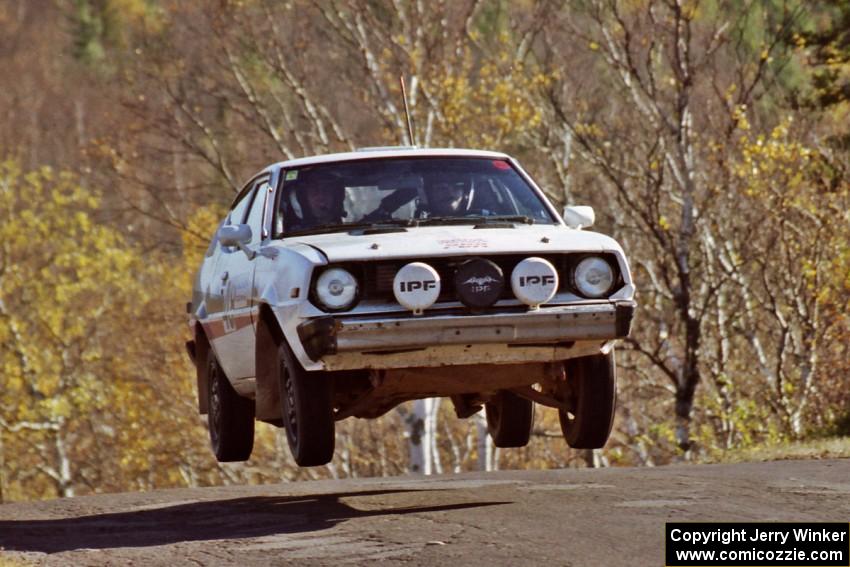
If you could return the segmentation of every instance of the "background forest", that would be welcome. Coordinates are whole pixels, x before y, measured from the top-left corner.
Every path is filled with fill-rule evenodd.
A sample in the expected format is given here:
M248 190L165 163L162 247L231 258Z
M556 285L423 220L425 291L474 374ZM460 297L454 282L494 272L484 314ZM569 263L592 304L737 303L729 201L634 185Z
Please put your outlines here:
M426 472L596 465L656 465L760 445L850 433L850 3L789 0L432 0L0 0L0 501L169 487L405 473L412 445L423 448ZM558 204L590 204L596 208L598 228L622 242L632 263L640 304L631 338L619 348L620 400L614 434L604 450L591 454L568 450L561 437L555 412L538 411L531 444L522 450L493 451L481 419L457 420L448 404L430 401L404 407L376 421L348 420L338 425L337 455L329 467L298 470L277 430L260 423L254 457L245 464L218 465L209 450L204 418L197 414L193 370L183 348L191 277L222 213L247 177L273 161L364 146L407 144L398 83L405 76L419 145L484 148L513 153Z

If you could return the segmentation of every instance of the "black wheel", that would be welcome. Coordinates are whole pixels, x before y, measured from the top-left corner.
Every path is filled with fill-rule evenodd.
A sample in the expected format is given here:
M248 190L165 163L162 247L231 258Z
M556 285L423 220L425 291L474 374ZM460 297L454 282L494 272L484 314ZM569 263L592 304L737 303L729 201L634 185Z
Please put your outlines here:
M299 466L313 466L324 465L332 460L335 446L335 423L332 404L332 391L330 378L323 372L308 372L304 370L285 342L278 347L280 366L280 386L283 420L291 453Z
M253 448L254 434L254 404L252 400L239 396L233 388L217 361L212 349L208 349L207 361L208 381L208 424L212 449L219 462L246 461L250 456Z
M485 411L489 433L493 440L494 446L502 448L523 447L528 444L533 423L534 411L534 403L509 391L500 391L493 399L485 404Z
M563 436L570 447L580 449L596 449L604 446L611 432L615 413L616 401L616 368L613 350L606 355L602 354L572 359L565 362L566 372L566 381L561 388L560 395L571 411L559 410L559 416Z

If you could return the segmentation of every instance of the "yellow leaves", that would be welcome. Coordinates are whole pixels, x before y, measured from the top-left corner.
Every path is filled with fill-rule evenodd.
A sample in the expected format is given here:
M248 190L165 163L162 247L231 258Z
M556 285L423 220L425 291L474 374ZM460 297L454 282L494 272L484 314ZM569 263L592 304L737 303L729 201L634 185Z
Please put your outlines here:
M592 41L588 43L588 48L593 51L598 51L600 48L599 44L594 41Z
M90 427L119 430L130 421L121 415L136 407L137 421L175 424L175 418L162 417L169 411L145 381L156 375L160 392L189 389L187 361L161 355L171 347L179 352L184 330L179 316L187 284L175 287L174 282L188 278L179 263L162 258L155 251L144 253L127 243L121 233L97 222L98 192L81 186L71 174L44 169L23 173L15 162L0 162L0 240L6 245L0 261L4 276L0 280L0 373L0 414L6 422L60 423L68 434L83 428L83 439L91 439ZM22 455L38 442L50 442L53 430L25 431L7 441L6 452L24 467L34 470L42 464L51 465L52 453L35 452L24 459ZM134 440L110 449L116 455L136 452L147 441L153 443L155 427L142 427ZM40 476L27 483L29 497L48 493L34 484L46 482ZM210 210L195 216L199 225L219 213ZM85 447L71 447L80 463L85 462Z
M732 118L737 128L742 131L746 132L750 130L750 124L746 115L746 111L747 109L746 105L737 105L733 110Z
M589 137L599 139L604 138L604 132L598 124L594 123L577 123L574 128L575 133L580 136Z
M707 146L710 152L717 154L724 152L725 148L726 148L725 144L718 142L716 139L712 138L707 141Z
M490 147L501 145L509 141L520 139L530 133L542 121L542 113L535 101L536 91L550 84L552 77L535 68L528 68L519 61L514 60L508 50L496 54L485 63L479 63L471 53L466 52L457 66L450 73L427 79L431 92L437 93L442 120L437 125L439 134L451 145Z
M123 20L124 25L137 26L149 32L154 33L160 32L166 24L166 20L162 9L155 3L144 0L109 0L107 9L112 17Z
M541 72L531 75L529 87L535 87L539 88L548 86L551 84L554 77L551 75Z
M86 213L81 211L74 212L74 220L77 225L82 232L86 233L90 232L92 228L91 221L89 217Z
M666 216L663 215L658 218L658 223L662 230L667 231L669 231L670 227L670 224Z
M802 262L802 272L804 276L808 279L813 282L816 278L818 269L816 263L809 259L807 259Z
M685 2L682 8L683 15L684 19L689 20L694 20L704 13L702 11L700 8L700 1L694 1L692 2Z
M218 203L197 208L190 216L186 228L181 234L183 249L183 267L185 272L191 275L200 263L209 242L202 239L198 235L210 235L226 213L226 209Z
M734 171L737 177L746 181L746 194L765 197L779 184L787 193L791 193L803 183L805 170L809 162L812 151L798 142L789 139L789 130L792 122L790 116L775 127L768 135L760 134L753 136L746 134L739 138L740 159L734 164Z
M787 258L777 276L777 286L795 286L795 292L805 296L807 300L837 312L846 310L847 290L843 282L847 279L848 271L837 259L846 247L847 221L835 212L848 210L846 204L850 199L850 186L838 179L830 161L802 142L789 117L781 120L770 132L758 133L745 132L735 145L733 159L729 162L741 208L759 219L760 229L772 236L766 238L764 246L778 248L777 257Z

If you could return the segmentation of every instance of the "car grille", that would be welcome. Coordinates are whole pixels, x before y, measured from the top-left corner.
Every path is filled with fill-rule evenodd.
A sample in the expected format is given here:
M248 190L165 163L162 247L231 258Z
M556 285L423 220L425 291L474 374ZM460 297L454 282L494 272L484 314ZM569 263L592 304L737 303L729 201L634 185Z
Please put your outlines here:
M361 298L366 299L394 301L393 288L394 277L399 269L411 262L422 262L431 266L439 273L441 281L441 292L437 302L458 301L454 283L454 274L457 266L473 258L485 258L497 264L502 270L505 280L501 299L515 299L511 288L510 279L512 271L519 262L533 255L471 255L434 258L412 258L379 262L362 263L350 266L359 273L361 284ZM570 274L573 265L587 254L554 254L552 255L537 255L552 263L560 275L559 292L573 292ZM613 266L617 266L616 260L612 255L610 259Z

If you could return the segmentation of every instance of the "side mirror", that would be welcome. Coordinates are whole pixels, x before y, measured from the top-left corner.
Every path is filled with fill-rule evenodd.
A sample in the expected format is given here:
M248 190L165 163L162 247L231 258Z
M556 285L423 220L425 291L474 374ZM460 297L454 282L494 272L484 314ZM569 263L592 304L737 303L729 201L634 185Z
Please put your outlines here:
M252 240L252 232L250 226L246 224L238 225L226 225L221 227L217 233L217 237L222 246L229 247L237 247L246 255L249 260L253 260L256 256L256 252L249 249L246 245Z
M225 225L220 228L218 232L217 237L222 246L233 247L238 247L240 248L250 242L252 238L252 232L250 226L246 224L241 224L237 225Z
M590 206L565 206L563 213L563 217L566 224L570 227L576 229L580 229L592 226L595 221L595 214L594 209Z

